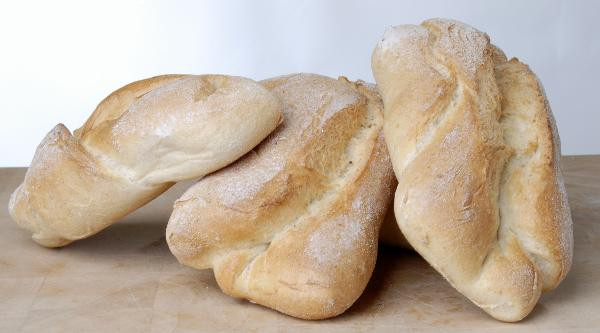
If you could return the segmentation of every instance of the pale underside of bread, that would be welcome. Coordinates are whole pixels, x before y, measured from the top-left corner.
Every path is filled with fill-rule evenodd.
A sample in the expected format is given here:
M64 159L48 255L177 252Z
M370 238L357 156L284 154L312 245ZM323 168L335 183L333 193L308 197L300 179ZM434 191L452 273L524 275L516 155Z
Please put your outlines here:
M459 22L437 19L424 22L421 26L408 25L390 28L374 50L372 67L385 107L385 135L398 183L394 204L396 220L410 244L459 291L495 318L507 321L519 321L532 310L542 291L554 289L565 276L570 267L572 256L572 223L559 164L560 153L559 138L542 85L528 67L515 59L508 61L502 52L490 43L487 35Z
M101 102L85 124L72 135L64 125L58 124L39 145L23 182L12 195L9 204L9 211L16 222L33 233L32 238L42 245L50 247L63 246L75 240L87 237L103 229L154 198L166 190L175 182L185 179L201 177L232 162L254 147L278 125L281 119L281 105L278 99L261 85L249 79L214 75L164 75L132 83L114 92ZM246 124L245 117L252 117L255 121Z
M393 205L390 205L382 223L379 238L380 243L384 245L398 247L409 250L412 250L412 248L402 233L395 218Z
M200 269L213 268L217 282L225 293L249 300L295 317L306 319L322 319L341 314L360 296L370 277L376 260L378 231L392 193L393 172L382 135L383 118L381 101L373 89L361 83L352 83L343 78L337 80L312 74L295 74L261 82L284 102L284 123L250 153L232 165L208 176L192 187L177 201L167 228L167 239L170 249L181 263Z

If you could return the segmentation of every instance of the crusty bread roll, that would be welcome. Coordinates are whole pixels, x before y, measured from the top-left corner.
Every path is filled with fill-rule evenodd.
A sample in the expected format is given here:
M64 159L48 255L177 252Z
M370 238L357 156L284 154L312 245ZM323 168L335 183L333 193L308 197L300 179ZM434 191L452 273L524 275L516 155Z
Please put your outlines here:
M164 75L132 83L114 92L101 102L86 123L72 136L66 127L59 123L46 137L38 147L24 181L12 195L9 204L10 214L19 225L31 231L36 242L47 247L58 247L89 236L103 229L157 196L176 182L184 179L200 177L229 164L250 150L271 132L281 122L281 101L264 87L250 79L215 75L198 76L188 75Z
M506 321L516 321L523 318L532 310L542 291L554 289L565 276L571 265L573 242L571 217L559 164L560 152L559 139L551 112L541 84L528 67L515 59L508 61L502 52L491 44L487 35L459 22L434 18L418 26L408 25L390 28L376 47L372 59L372 67L385 107L385 137L399 184L395 196L395 216L402 231L412 246L459 291L495 318Z
M334 79L312 74L297 74L268 80L261 82L284 102L284 123L254 150L234 164L202 179L177 200L167 228L167 241L172 252L181 263L198 269L213 268L217 282L223 291L231 296L243 298L298 318L319 319L335 316L345 311L362 293L371 275L376 261L378 231L392 194L393 172L382 134L383 116L381 100L373 88L363 83L353 83L344 78Z

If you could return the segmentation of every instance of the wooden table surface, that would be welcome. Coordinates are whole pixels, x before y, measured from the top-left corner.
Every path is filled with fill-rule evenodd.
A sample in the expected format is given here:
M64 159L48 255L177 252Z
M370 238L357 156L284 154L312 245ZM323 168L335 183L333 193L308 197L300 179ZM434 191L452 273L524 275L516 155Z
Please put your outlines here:
M545 294L529 317L519 323L511 324L495 321L459 294L415 253L392 248L382 248L374 274L364 294L346 313L334 319L312 322L292 318L260 306L224 295L217 286L211 270L199 271L180 265L170 253L165 241L164 233L172 202L189 184L179 184L166 194L99 234L61 249L46 249L30 241L30 234L18 228L10 219L6 208L9 196L23 178L25 168L0 168L0 272L0 332L126 332L245 331L276 332L293 330L338 332L359 331L432 331L449 330L482 332L521 331L551 332L582 331L600 332L600 156L563 157L563 167L574 222L575 248L573 267L565 280L555 291Z

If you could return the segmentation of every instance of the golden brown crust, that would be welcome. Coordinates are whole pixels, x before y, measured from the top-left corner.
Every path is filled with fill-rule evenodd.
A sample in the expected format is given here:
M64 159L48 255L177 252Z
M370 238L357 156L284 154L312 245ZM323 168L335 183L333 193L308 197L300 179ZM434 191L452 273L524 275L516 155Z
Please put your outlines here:
M126 112L132 103L143 95L168 83L180 79L186 75L162 75L130 83L116 90L100 102L94 111L86 121L82 127L74 131L73 135L79 139L96 127L105 122L117 119L125 112Z
M102 165L81 146L64 125L59 124L47 135L39 146L23 183L15 191L10 199L9 210L14 220L23 227L33 232L32 238L43 246L52 247L63 246L75 240L87 237L94 228L99 228L120 218L132 210L136 209L169 188L171 184L164 184L149 187L136 185L106 172ZM95 195L91 198L92 193L111 193L111 195ZM93 222L94 226L89 225Z
M343 78L336 80L312 74L298 74L266 80L262 83L283 100L285 120L279 128L253 151L233 165L208 176L192 187L177 201L167 228L167 239L170 249L180 262L196 268L213 268L219 286L229 295L245 298L293 316L306 319L320 319L335 316L346 310L360 295L371 275L376 259L378 230L391 195L393 175L381 131L383 118L381 101L375 91L361 83L352 83Z
M514 226L521 243L538 267L542 276L543 291L554 289L564 278L570 267L572 259L572 223L562 176L560 169L560 141L556 127L543 87L535 75L527 66L516 59L496 65L495 70L497 84L503 96L501 125L503 125L505 142L515 150L514 156L506 167L505 188L507 201L519 215L519 223ZM524 129L519 123L525 121L530 125Z
M559 148L548 105L541 87L534 74L516 60L507 61L502 51L490 44L487 35L459 22L437 19L426 21L420 26L402 26L391 28L374 50L372 67L385 107L385 136L399 184L394 203L396 220L410 244L459 291L497 319L508 321L520 320L530 312L542 291L555 287L563 278L570 265L572 249L572 230L567 200L558 166Z
M9 211L16 222L33 233L33 239L46 247L62 246L98 232L162 193L176 181L203 176L232 162L256 145L280 123L282 106L276 97L258 83L244 78L213 75L198 76L188 75L166 75L135 82L118 90L102 101L86 123L74 136L61 124L56 126L40 144L23 183L13 194L9 203ZM244 124L245 116L253 119L252 124Z

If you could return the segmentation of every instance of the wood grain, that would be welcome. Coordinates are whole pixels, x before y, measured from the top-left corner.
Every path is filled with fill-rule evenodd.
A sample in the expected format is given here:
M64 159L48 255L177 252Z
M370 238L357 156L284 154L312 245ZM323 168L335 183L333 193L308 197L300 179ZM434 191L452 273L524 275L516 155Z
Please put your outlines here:
M382 247L375 272L365 292L354 306L344 314L334 319L312 322L295 319L245 301L233 299L221 293L210 270L198 271L179 265L166 246L164 234L172 203L191 183L182 183L122 221L97 235L61 249L46 249L35 244L26 231L20 229L10 219L6 208L9 195L21 181L25 172L24 168L0 168L0 201L3 207L0 211L0 332L122 332L252 331L271 332L304 331L349 332L418 330L423 331L455 330L460 331L545 331L596 331L600 324L600 156L569 156L563 158L563 166L575 228L575 255L572 269L564 282L554 291L544 295L532 314L520 323L512 324L495 321L459 294L415 253L393 248Z

